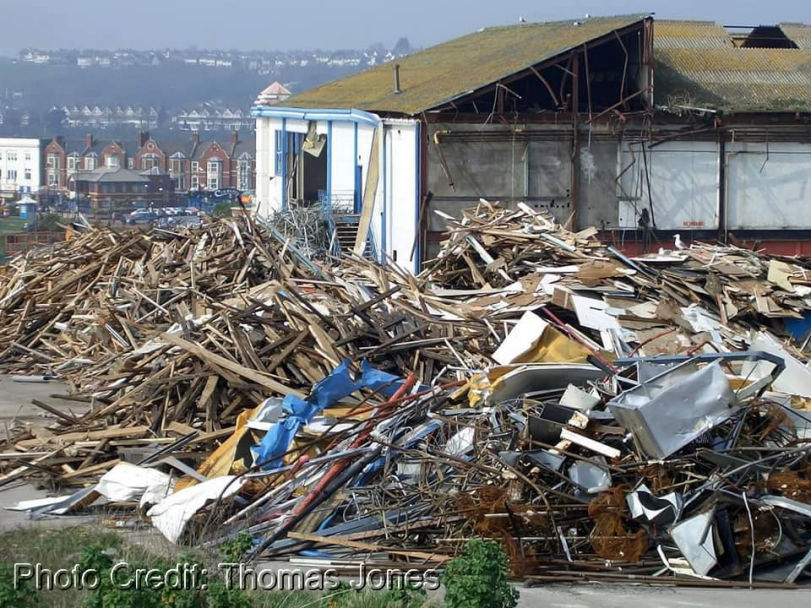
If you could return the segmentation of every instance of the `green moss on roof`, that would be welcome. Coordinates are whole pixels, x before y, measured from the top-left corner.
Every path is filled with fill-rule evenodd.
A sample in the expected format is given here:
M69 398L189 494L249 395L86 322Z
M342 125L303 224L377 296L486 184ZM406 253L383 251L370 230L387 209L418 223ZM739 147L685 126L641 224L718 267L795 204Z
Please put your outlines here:
M354 75L293 96L284 102L286 107L358 109L381 113L413 115L441 106L533 66L555 58L580 45L641 22L645 18L638 15L587 19L581 22L567 21L525 24L488 28L421 51L399 60L401 93L394 94L393 63L387 63ZM654 96L656 105L685 104L742 112L808 111L811 106L811 26L800 24L780 24L783 31L799 45L798 49L736 48L731 37L723 26L709 21L656 21L654 25Z
M591 18L582 22L568 21L524 24L489 28L434 46L399 60L401 93L394 94L393 63L388 63L292 96L283 103L286 107L358 109L370 111L414 115L441 105L547 60L589 41L642 21L641 16L621 16L606 18Z
M803 40L810 28L796 24L781 27L790 38L795 34L799 49L741 48L734 45L732 39L722 26L705 22L667 22L657 21L654 25L654 88L655 104L666 107L675 103L720 109L733 112L806 112L811 106L811 49Z

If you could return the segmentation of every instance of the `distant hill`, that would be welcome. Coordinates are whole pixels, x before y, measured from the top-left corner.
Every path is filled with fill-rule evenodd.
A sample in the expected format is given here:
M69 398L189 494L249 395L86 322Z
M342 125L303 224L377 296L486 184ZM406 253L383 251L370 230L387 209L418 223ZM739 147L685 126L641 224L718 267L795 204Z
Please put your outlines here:
M20 93L17 100L33 111L47 110L53 106L70 105L147 105L169 107L182 107L213 99L221 99L226 103L242 107L249 107L257 93L273 80L280 80L296 90L303 90L357 71L357 67L314 64L305 66L285 66L271 79L258 73L238 68L226 69L194 65L178 64L113 68L63 66L16 63L7 60L0 62L0 81L2 88Z
M368 67L361 63L329 59L325 61L322 56L321 61L277 61L271 70L248 69L248 62L235 62L227 67L202 65L175 60L155 65L104 66L96 65L82 67L57 61L38 63L16 59L0 59L0 123L0 135L50 136L59 123L52 108L66 106L144 106L158 109L162 118L167 120L177 111L211 101L230 107L248 109L259 91L277 79L294 92L301 91L350 74Z

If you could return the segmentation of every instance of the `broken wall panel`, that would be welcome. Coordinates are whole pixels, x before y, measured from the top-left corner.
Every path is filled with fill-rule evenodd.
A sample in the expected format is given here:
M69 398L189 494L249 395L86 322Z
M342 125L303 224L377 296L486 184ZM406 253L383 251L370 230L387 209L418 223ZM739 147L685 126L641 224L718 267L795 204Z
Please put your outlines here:
M419 252L415 251L412 257L419 213L418 171L417 162L419 124L415 121L407 120L386 120L384 146L384 155L382 187L384 202L376 211L377 220L382 224L380 246L393 260L403 267L416 270L419 263Z
M578 221L580 227L596 226L603 230L620 228L622 224L618 223L618 212L619 190L617 186L619 141L617 136L592 136L581 139L578 188L579 192Z
M728 207L727 226L732 229L811 229L811 156L811 143L773 142L769 143L737 142L727 144L728 174Z
M517 125L446 124L431 125L429 135L431 139L428 148L428 188L438 197L540 198L544 199L568 197L570 179L571 133L567 132L543 130L519 124Z
M655 227L660 230L700 230L717 229L719 225L719 144L714 141L682 140L665 142L644 148L641 142L627 142L622 145L620 183L623 201L634 208L637 214L652 204ZM637 225L632 219L626 218L626 224Z
M571 166L571 133L566 131L543 129L526 125L493 125L445 123L430 125L427 155L427 189L434 195L430 210L437 209L459 218L462 210L480 198L499 199L506 204L522 201L539 210L547 210L562 222L570 214ZM427 227L429 231L437 232L444 229L444 221L430 212Z

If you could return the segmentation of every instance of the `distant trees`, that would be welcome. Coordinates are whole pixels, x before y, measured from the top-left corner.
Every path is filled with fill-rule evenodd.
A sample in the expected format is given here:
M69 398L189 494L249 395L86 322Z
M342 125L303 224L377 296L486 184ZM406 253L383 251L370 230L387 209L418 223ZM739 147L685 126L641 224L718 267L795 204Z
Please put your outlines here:
M43 127L50 133L56 133L60 131L64 124L66 119L66 114L64 110L60 108L53 108L46 112L43 118Z
M392 51L394 55L406 55L412 52L412 48L409 41L407 37L400 37L397 41Z

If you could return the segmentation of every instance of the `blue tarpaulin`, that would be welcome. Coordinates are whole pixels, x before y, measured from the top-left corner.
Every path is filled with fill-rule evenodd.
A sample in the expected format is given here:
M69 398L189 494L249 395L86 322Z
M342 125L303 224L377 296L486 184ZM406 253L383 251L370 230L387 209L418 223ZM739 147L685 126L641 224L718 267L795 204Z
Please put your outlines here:
M287 416L270 428L260 443L252 448L256 464L260 463L263 469L268 470L282 466L281 458L287 451L294 437L301 427L310 422L313 417L332 404L363 388L371 389L386 397L391 397L405 381L399 377L374 368L365 359L362 363L362 374L358 380L353 380L349 372L350 361L346 359L340 364L326 377L316 384L306 400L290 395L284 398L282 407Z
M802 319L795 319L789 318L784 320L784 324L786 329L792 336L796 340L800 341L804 340L811 330L811 312L806 311L804 314Z

